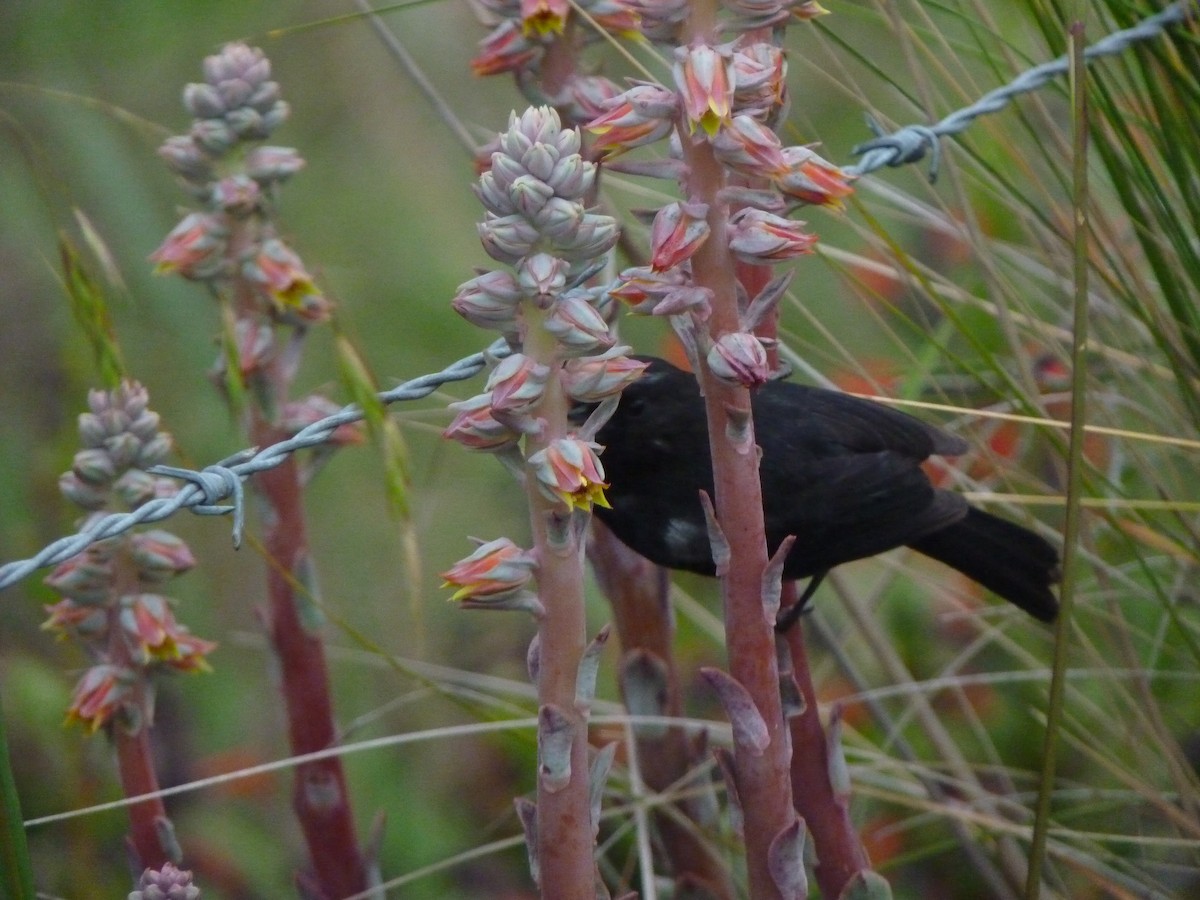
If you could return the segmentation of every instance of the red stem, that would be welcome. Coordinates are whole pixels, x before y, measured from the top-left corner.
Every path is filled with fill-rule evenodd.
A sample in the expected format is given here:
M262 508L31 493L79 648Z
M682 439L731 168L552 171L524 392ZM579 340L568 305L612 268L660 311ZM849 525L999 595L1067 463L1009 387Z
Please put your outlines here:
M702 380L708 417L709 441L713 464L716 512L730 550L729 567L721 582L731 675L750 693L765 723L769 742L762 752L735 745L735 775L743 812L750 896L756 900L781 896L767 865L770 845L794 819L788 778L789 744L782 715L773 629L765 617L762 599L762 577L767 560L763 510L748 389L717 381L702 364ZM730 208L718 196L725 183L724 171L706 142L693 143L690 135L682 135L691 198L708 204L709 238L692 258L695 281L715 292L709 330L712 339L740 329L734 268L725 231ZM744 446L735 446L730 438L732 414L745 416L749 432Z
M295 593L308 580L300 575L309 560L299 472L293 457L284 463L255 476L255 483L267 507L264 543L268 560L268 631L281 668L281 687L285 703L291 752L299 755L327 749L338 742L327 666L321 635L302 621L300 603L310 602ZM327 900L335 900L367 889L364 860L358 845L342 764L338 757L297 765L293 790L293 805L308 846L317 888ZM267 446L286 437L255 414L251 438L257 446Z
M118 721L113 726L113 735L122 790L127 797L156 793L159 787L154 767L149 725L143 721L135 733L127 732ZM170 823L161 798L156 797L129 806L130 828L129 840L140 865L145 868L160 868L166 862L180 862L170 857L160 838L161 829Z
M793 666L792 674L805 701L805 712L789 720L793 746L791 777L796 810L804 819L812 835L819 861L814 871L823 896L838 897L856 872L870 868L870 862L850 818L847 800L835 794L829 778L829 751L820 719L817 699L809 668L801 623L797 622L785 635ZM784 584L783 603L796 602L795 584L791 582Z
M639 652L648 654L665 668L666 693L661 714L679 718L684 710L673 651L674 627L669 601L669 583L667 571L642 558L619 541L599 520L593 520L588 552L599 585L612 606L624 660ZM686 802L655 813L655 823L680 892L687 890L720 900L730 900L734 895L726 865L695 827L688 827L682 820L690 817ZM644 783L658 794L668 790L703 761L703 747L688 740L683 729L671 727L652 737L636 731L637 754Z

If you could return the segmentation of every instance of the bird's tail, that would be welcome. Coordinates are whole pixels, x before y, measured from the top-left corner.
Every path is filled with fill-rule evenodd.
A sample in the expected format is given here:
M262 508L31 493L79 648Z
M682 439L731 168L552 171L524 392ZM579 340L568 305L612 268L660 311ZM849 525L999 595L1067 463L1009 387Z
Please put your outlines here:
M952 567L1042 621L1052 622L1058 613L1058 602L1050 587L1060 580L1059 556L1054 547L1042 538L1026 528L971 507L965 517L950 525L910 543L910 547Z

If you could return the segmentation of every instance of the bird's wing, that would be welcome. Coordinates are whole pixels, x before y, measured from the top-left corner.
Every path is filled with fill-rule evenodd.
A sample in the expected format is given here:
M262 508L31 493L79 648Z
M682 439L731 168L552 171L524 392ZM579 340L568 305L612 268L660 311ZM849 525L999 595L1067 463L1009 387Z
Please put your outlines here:
M786 571L789 577L802 577L850 561L883 552L915 540L967 515L967 502L958 495L934 490L924 473L907 456L887 451L813 459L786 482L777 475L778 467L763 466L761 470L768 542L772 551L786 535L796 535L797 541Z
M755 417L783 417L806 422L804 428L778 432L791 437L801 434L808 446L793 449L818 456L825 448L836 448L833 452L871 453L888 450L913 459L921 460L933 454L952 456L965 452L969 447L964 440L907 414L875 402L832 391L784 382L773 382L763 387L754 398Z

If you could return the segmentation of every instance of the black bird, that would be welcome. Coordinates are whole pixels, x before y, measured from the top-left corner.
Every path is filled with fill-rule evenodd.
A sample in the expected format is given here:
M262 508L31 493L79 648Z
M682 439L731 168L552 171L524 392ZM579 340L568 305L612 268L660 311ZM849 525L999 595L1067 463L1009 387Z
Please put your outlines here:
M1059 579L1059 558L1054 546L1027 529L973 507L960 495L933 486L920 465L930 455L956 456L969 449L965 441L897 410L838 392L773 380L752 393L756 439L761 449L760 471L768 552L773 553L787 535L798 537L783 566L785 579L811 578L801 601L781 617L780 628L793 622L824 576L837 565L906 545L955 569L1044 622L1054 621L1059 605L1050 587ZM595 506L594 513L627 546L660 566L710 575L716 574L698 492L714 493L704 406L695 377L659 359L640 357L651 364L643 376L624 391L615 414L598 432L611 509ZM573 418L587 414L578 406Z

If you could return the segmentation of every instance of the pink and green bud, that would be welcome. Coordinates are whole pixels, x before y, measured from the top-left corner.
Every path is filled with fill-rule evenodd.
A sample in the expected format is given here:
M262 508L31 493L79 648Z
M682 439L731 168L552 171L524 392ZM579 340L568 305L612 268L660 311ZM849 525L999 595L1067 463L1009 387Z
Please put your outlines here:
M605 111L586 125L587 130L596 135L595 148L602 151L621 151L655 142L666 136L673 127L679 104L678 96L673 92L654 84L639 84L605 104Z
M234 218L244 218L259 210L263 200L262 191L258 183L247 175L239 174L224 178L212 185L209 200L212 205L221 209Z
M522 259L518 265L517 282L523 295L532 299L539 308L545 308L553 298L562 293L565 287L569 266L565 260L546 253L537 253Z
M567 18L570 12L569 0L520 0L520 12L523 32L527 37L544 38L554 35L561 35L565 28Z
M130 537L130 555L141 582L151 584L162 583L193 568L196 562L187 544L179 537L165 530L156 529L135 534Z
M787 169L774 179L774 184L783 193L802 202L841 209L843 205L842 199L854 192L851 183L853 178L806 147L796 146L784 148L784 156L787 163Z
M222 156L229 152L238 141L238 136L230 125L222 118L196 119L192 124L189 133L190 139L199 147L209 154L215 157Z
M135 509L147 502L160 496L159 491L160 482L164 481L140 469L130 469L119 477L113 485L113 495L124 506L130 509Z
M788 167L781 142L772 130L753 117L740 114L734 117L730 126L721 130L711 141L714 153L723 163L738 172L753 177L769 178L782 174Z
M690 258L708 238L710 231L706 218L708 210L707 205L702 203L685 203L676 201L663 207L655 216L651 231L651 270L659 272L675 268Z
M510 356L500 362L487 381L487 388L490 392L493 411L509 415L528 415L541 403L550 371L549 367L530 357L518 353Z
M170 434L164 432L156 434L148 440L143 440L133 460L133 465L142 469L148 468L159 463L168 456L173 448L173 440Z
M501 216L488 213L484 221L477 226L481 241L486 252L497 261L514 264L521 258L532 252L539 240L540 236L536 228L522 216L517 214Z
M497 419L493 414L490 394L481 394L466 400L450 404L450 408L457 411L456 417L443 433L443 437L456 441L469 449L491 451L498 451L514 445L519 441L520 433Z
M622 347L613 349L602 355L571 359L566 362L560 374L564 390L575 401L586 403L596 403L618 394L641 375L649 364L621 355L630 348Z
M69 597L55 604L43 606L44 610L50 617L39 626L44 630L58 632L60 640L69 635L82 639L94 638L103 634L108 626L108 610L102 605L80 603Z
M216 644L195 637L177 621L166 598L156 594L138 594L122 597L118 619L134 661L141 665L161 663L186 671L208 669L204 657L216 649Z
M58 484L59 491L67 499L84 509L89 511L102 509L107 503L111 494L110 485L97 486L88 484L77 477L74 472L68 472L60 476Z
M615 246L620 237L620 229L615 219L609 216L587 212L567 240L557 240L554 252L573 262L583 262L593 260L602 256Z
M597 453L600 445L575 438L562 438L554 441L546 448L532 455L528 461L542 493L549 498L562 502L571 510L578 508L589 512L594 504L610 507L602 491L608 486L604 481L604 472Z
M130 669L110 664L99 664L87 670L76 685L67 715L68 721L79 722L93 733L111 721L132 698L132 686L136 676Z
M581 230L589 224L588 214L581 203L556 196L547 202L531 222L546 241L552 244L556 249L573 245L580 241Z
M710 139L730 121L735 75L730 57L707 44L677 49L674 77L682 98L683 108L692 134L699 126Z
M191 184L206 184L214 179L215 170L210 156L203 152L191 137L186 135L177 135L167 139L158 151L159 156L165 161L169 169L175 174Z
M181 870L168 861L159 869L145 869L138 882L137 889L129 894L128 900L199 900L201 893L200 889L192 883L192 873L188 870Z
M587 12L600 28L610 34L632 40L641 39L641 15L638 7L643 5L639 2L628 2L628 0L596 0L587 4Z
M582 75L569 80L564 88L554 99L555 108L562 110L565 118L572 122L587 122L605 113L607 103L622 93L621 87L607 77L596 75Z
M707 356L707 365L714 376L725 382L751 388L763 384L769 379L771 371L766 351L758 337L748 332L730 332L723 335L714 343Z
M470 63L471 71L477 76L486 76L524 69L529 66L538 55L538 47L529 41L515 22L504 21L479 43L479 51Z
M803 231L803 222L787 219L755 208L745 208L734 214L729 221L729 247L734 256L744 262L753 265L777 262L812 253L817 240L816 235Z
M553 305L542 326L554 336L561 346L571 354L577 355L612 346L614 339L605 320L589 302L587 293L582 291L572 291L559 298Z
M524 590L530 582L537 564L534 553L523 549L507 538L484 542L471 554L440 575L444 579L442 587L457 588L450 600L500 601Z
M257 253L243 264L243 275L258 286L269 303L272 313L282 321L314 323L327 320L332 313L332 304L320 292L297 254L282 241L276 238L269 238L260 245Z
M73 459L72 472L84 483L94 486L108 486L116 479L116 468L112 456L107 449L96 448L79 451Z
M108 599L113 588L114 576L111 561L105 556L86 551L60 563L43 582L58 593L83 605L102 603Z
M682 268L669 269L660 272L647 267L634 267L620 272L620 282L608 290L608 296L616 299L630 307L631 311L646 314L652 313L654 306L673 290L690 282L689 274Z
M294 148L271 146L260 146L251 150L245 157L244 164L246 175L262 184L281 183L300 171L307 164Z
M509 194L516 211L532 221L554 196L554 189L544 181L530 174L526 174L515 179L509 190Z
M736 83L735 92L735 106L740 112L763 116L784 106L787 90L786 81L787 67L786 58L781 48L767 42L754 41L735 48L733 59Z
M187 215L168 235L162 244L150 256L150 260L156 263L155 272L159 274L177 273L186 278L194 280L206 280L220 275L226 268L226 260L228 229L224 217L214 214L194 212Z
M517 331L517 310L524 293L523 288L508 271L491 271L480 275L473 279L460 285L452 303L453 309L473 325L508 333Z

